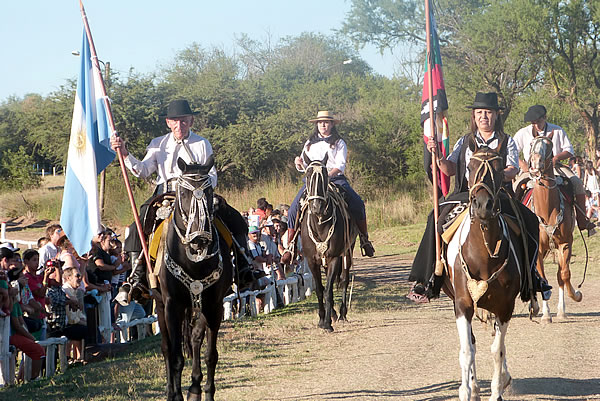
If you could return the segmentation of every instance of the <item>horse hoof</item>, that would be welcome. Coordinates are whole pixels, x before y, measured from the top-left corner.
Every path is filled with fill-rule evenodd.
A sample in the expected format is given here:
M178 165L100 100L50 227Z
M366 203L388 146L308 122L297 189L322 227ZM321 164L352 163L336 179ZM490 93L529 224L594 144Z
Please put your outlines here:
M187 401L201 401L202 397L200 392L200 394L196 394L194 393L188 392L187 397Z
M333 327L331 326L327 326L322 328L324 329L324 330L330 333L334 331Z
M576 302L581 302L582 300L582 293L579 291L575 291L574 297L572 299Z
M567 315L564 313L557 313L556 318L556 320L560 321L564 321L567 320Z
M541 323L546 324L552 323L552 317L550 316L543 316L541 319Z

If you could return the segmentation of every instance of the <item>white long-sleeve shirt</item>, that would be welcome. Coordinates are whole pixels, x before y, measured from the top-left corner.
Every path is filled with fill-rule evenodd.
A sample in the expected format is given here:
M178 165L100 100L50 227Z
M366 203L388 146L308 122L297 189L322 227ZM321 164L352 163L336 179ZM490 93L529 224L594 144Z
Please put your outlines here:
M186 163L194 163L205 164L213 153L212 147L208 140L190 131L188 137L184 140L187 144L193 156L193 161L183 146L175 140L173 132L153 139L148 146L144 159L140 161L129 153L124 162L127 168L137 177L145 178L156 172L158 176L156 184L162 184L180 176L182 172L177 165L177 160L180 156ZM208 172L214 188L217 184L217 174L215 166Z
M307 140L305 144L302 153L306 155L311 160L324 160L326 153L328 157L326 166L329 172L336 167L343 174L345 170L347 158L347 145L343 139L339 139L332 148L330 144L324 141L320 141L312 144ZM303 157L301 156L303 167L307 167Z

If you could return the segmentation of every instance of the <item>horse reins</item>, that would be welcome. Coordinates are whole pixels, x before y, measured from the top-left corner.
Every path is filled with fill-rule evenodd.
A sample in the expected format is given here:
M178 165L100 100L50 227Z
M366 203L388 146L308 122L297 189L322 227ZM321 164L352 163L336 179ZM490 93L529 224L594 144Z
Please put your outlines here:
M502 160L501 156L497 155L489 159L483 159L475 155L470 156L481 163L474 175L475 179L479 178L476 182L469 190L469 212L472 216L472 201L474 197L475 190L480 187L487 191L492 196L494 207L494 212L492 217L497 217L500 211L498 204L498 196L501 186L502 185L497 185L493 172L494 170L491 165L491 162L498 159ZM483 225L481 223L479 227L482 233L485 245L489 255L492 258L498 258L499 251L502 243L502 238L497 242L495 250L492 253L489 244L485 238ZM486 175L491 175L493 189L483 181Z
M326 206L325 211L331 209L331 216L323 221L320 215L318 224L322 224L331 220L331 225L324 240L320 242L317 237L310 224L307 224L308 235L315 244L316 248L322 259L323 266L326 266L326 261L325 254L329 247L329 242L334 232L337 219L337 210L340 210L345 221L349 221L349 216L346 208L341 207L343 199L332 184L327 182L322 165L320 161L314 161L308 166L307 170L312 167L314 172L310 175L307 185L308 196L303 207L307 209L307 219L313 214L307 204L312 200L318 199L326 202ZM345 224L344 235L344 243L349 244L350 231L349 224ZM323 188L323 195L318 195L318 188Z

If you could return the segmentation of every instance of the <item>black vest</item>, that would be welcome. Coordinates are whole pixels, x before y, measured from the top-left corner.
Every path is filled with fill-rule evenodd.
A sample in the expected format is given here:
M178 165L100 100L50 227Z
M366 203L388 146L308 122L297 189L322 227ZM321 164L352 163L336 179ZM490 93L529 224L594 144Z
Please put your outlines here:
M466 171L465 154L469 144L469 137L475 134L466 134L464 137L459 153L459 157L456 168L455 183L455 187L454 194L468 191L468 183L465 175ZM503 159L504 165L506 165L508 151L507 146L508 136L502 132L496 132L496 136L498 140L498 147L502 146L503 149L500 155Z

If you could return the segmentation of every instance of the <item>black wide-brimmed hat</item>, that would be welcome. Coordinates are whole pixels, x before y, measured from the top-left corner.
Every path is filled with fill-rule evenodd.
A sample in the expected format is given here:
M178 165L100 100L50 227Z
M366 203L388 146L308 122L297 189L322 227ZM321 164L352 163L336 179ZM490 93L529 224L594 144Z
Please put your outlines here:
M198 114L198 112L193 112L191 109L189 104L187 100L182 99L180 100L175 100L169 103L167 109L167 113L160 115L160 118L174 118L181 117Z
M501 110L505 108L498 105L498 100L497 93L493 92L486 93L478 92L477 91L473 105L466 107L473 109L482 109Z
M546 115L546 108L542 105L534 105L529 108L525 114L524 119L525 123L534 121Z

